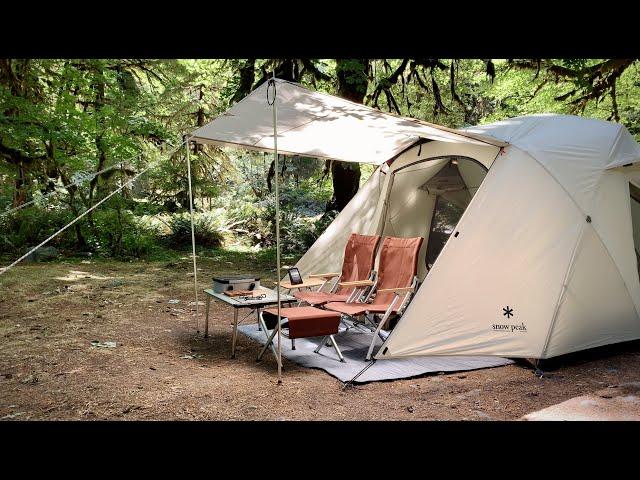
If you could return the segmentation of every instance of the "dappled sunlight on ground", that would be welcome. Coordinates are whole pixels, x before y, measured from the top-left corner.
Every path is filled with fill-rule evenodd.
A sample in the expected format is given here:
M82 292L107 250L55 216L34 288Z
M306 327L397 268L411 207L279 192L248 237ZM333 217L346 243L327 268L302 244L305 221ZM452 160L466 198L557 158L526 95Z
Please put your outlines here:
M114 278L112 277L92 274L87 272L76 270L70 270L67 276L61 277L53 277L57 280L66 281L72 281L70 282L86 279L106 280L107 279Z
M261 345L240 334L235 361L230 358L232 308L211 302L209 339L196 332L191 261L187 259L152 262L93 261L90 266L64 262L19 266L0 281L0 419L181 419L238 420L293 419L317 420L370 419L470 419L517 419L530 412L613 385L636 380L640 364L640 348L637 344L595 357L584 357L562 365L541 379L531 368L518 364L498 368L360 385L344 391L340 382L321 371L305 368L285 360L283 384L278 386L275 361L269 354L258 364L255 359ZM234 273L254 273L270 283L275 279L272 258L248 253L215 252L217 259L202 258L198 261L200 290L209 286L213 276ZM204 307L200 307L199 329L204 327ZM114 342L115 347L99 347Z

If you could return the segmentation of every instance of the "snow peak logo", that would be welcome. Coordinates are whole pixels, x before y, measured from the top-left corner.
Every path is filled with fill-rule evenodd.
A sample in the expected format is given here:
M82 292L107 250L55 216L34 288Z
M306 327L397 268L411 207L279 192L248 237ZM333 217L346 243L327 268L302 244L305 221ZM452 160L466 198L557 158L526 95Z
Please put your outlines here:
M494 323L491 328L495 331L501 331L508 332L512 333L516 331L525 332L527 331L526 327L524 323L519 324L496 324ZM507 306L502 308L502 313L508 320L513 316L515 316L514 309L507 305Z
M522 324L493 324L492 327L494 331L502 331L512 333L516 331L525 332L527 331L526 327L524 323L520 323Z

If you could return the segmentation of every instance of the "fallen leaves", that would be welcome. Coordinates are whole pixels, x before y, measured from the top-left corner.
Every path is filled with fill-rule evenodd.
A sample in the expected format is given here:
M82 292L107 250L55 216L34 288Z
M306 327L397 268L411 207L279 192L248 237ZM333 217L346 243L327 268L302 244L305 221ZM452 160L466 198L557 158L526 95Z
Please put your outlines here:
M194 353L190 354L185 354L180 357L182 359L198 359L203 357L203 355L201 354Z
M91 346L93 347L104 348L116 348L117 344L115 341L107 341L103 342L96 340L95 340L91 342Z
M0 418L0 420L11 419L12 419L25 414L27 412L17 412L9 414L8 414Z

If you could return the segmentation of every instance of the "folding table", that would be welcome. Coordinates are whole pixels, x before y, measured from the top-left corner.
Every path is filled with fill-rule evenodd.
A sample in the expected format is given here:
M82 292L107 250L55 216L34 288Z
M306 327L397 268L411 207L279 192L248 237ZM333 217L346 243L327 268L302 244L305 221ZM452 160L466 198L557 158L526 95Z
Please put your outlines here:
M231 358L235 358L235 350L237 338L238 320L238 311L243 308L252 310L257 312L258 324L261 325L260 310L271 305L277 305L277 294L275 290L269 289L264 287L260 287L254 291L259 294L265 294L264 298L253 300L246 300L236 297L231 297L222 293L217 293L210 289L205 289L206 299L205 334L206 339L208 335L209 316L210 302L212 298L227 304L234 308L234 315ZM296 297L280 293L281 304L290 304L297 301ZM265 333L268 338L268 332Z

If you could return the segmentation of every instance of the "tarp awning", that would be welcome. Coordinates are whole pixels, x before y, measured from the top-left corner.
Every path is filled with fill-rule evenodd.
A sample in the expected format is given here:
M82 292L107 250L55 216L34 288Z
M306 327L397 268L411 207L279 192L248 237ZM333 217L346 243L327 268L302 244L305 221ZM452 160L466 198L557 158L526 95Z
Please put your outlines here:
M448 142L469 143L502 147L508 143L488 136L460 131L409 118L397 116L327 94L307 89L295 83L276 79L278 123L278 151L284 154L309 156L351 162L380 164L392 158L422 138ZM272 107L267 102L267 81L212 122L194 131L191 138L196 142L240 147L262 151L273 151Z

